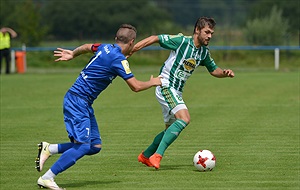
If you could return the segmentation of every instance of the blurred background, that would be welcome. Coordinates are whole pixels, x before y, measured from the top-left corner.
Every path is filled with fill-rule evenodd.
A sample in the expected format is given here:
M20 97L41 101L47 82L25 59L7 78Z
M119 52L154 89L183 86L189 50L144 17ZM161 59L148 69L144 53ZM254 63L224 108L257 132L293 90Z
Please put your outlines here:
M180 32L186 35L192 35L194 24L197 18L202 16L213 17L217 23L214 36L210 43L211 48L214 58L229 65L244 58L244 65L250 65L255 63L270 62L273 66L274 58L274 48L261 48L253 54L250 47L263 46L285 46L280 52L283 65L292 62L292 68L300 66L299 53L299 23L300 13L299 0L181 0L75 0L1 0L1 17L0 25L13 28L18 34L17 38L11 41L12 47L17 49L26 46L27 50L27 67L40 67L42 63L53 62L52 50L57 47L64 47L73 48L83 43L106 42L113 42L115 33L121 23L129 23L137 27L139 40L150 35L163 33L176 34ZM149 56L148 62L155 62L152 52ZM270 56L262 59L252 59L265 56ZM237 47L245 47L234 49L227 47ZM251 58L244 57L251 53ZM160 52L158 56L166 56ZM165 59L161 58L158 65Z

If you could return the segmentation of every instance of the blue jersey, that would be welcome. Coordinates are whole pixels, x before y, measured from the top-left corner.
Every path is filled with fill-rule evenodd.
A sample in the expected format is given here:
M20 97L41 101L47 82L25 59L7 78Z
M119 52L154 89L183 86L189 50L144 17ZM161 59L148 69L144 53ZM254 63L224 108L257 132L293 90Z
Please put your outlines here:
M105 90L112 81L114 79L118 76L122 77L125 80L132 78L133 76L129 67L129 64L124 55L122 54L120 46L116 44L93 44L92 49L96 54L91 58L89 62L81 72L79 76L69 91L85 99L92 104L93 102L103 90Z

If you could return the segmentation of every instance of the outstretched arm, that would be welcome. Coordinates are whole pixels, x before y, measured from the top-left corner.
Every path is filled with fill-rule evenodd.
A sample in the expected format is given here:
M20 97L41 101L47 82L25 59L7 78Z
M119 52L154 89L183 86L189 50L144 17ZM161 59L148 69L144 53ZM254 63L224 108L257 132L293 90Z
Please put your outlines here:
M135 78L136 77L129 78L131 79L126 80L126 82L131 89L131 90L135 92L139 92L150 88L156 86L160 86L161 84L161 80L159 80L163 77L159 76L154 78L152 74L149 81L140 81Z
M228 69L223 69L223 70L220 68L215 69L213 72L210 72L211 75L215 77L220 78L228 77L233 78L234 76L234 72L232 70Z
M89 53L93 53L92 49L92 45L94 44L85 44L78 47L73 50L69 50L61 48L56 48L58 49L54 51L54 56L59 58L55 60L56 62L59 61L68 61L82 54Z
M13 38L17 37L17 33L12 29L7 27L3 27L2 29L1 27L1 32L6 32L10 33L11 37Z
M153 35L153 36L148 37L142 40L135 44L135 45L132 50L127 57L131 56L133 53L138 51L143 48L151 45L155 43L159 42L159 39L157 35Z

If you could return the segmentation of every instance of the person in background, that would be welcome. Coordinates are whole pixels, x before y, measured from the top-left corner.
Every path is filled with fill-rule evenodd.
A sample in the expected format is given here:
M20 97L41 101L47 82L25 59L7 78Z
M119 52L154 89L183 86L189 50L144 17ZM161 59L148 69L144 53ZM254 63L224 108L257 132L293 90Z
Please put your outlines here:
M45 162L52 154L62 153L61 157L55 162L49 170L37 180L37 184L41 187L48 188L54 190L63 190L54 181L55 177L72 166L81 158L86 155L93 155L99 153L102 147L102 141L92 106L94 101L112 82L118 76L122 77L133 92L139 92L161 84L161 76L155 78L151 76L149 81L140 81L136 79L130 69L129 64L125 56L129 54L134 46L137 30L131 25L123 23L117 31L115 39L115 44L85 44L76 48L73 51L60 48L54 52L54 56L58 57L55 61L67 61L85 53L95 53L94 55L83 69L79 75L75 82L65 95L63 105L64 121L70 142L61 144L52 144L45 142L41 142L38 146L38 155L36 159L36 168L39 172L42 171Z
M190 122L190 115L187 107L182 97L184 86L189 78L197 67L204 66L212 76L219 78L230 77L230 78L234 77L234 72L229 69L223 69L219 68L211 57L208 47L209 42L214 32L215 22L214 18L200 17L196 22L194 27L193 36L185 36L181 34L175 35L170 35L164 34L151 36L142 40L135 45L129 56L143 48L151 45L155 43L159 43L161 47L171 50L170 55L161 68L160 73L162 77L162 86L156 86L156 97L161 105L165 126L165 130L158 133L149 147L140 153L138 157L138 161L150 167L160 168L160 162L166 150L176 139L182 131Z
M0 75L1 73L2 63L2 59L5 58L6 66L6 74L9 74L10 72L11 52L10 47L11 49L11 38L15 38L17 37L17 33L12 29L7 27L2 27L0 30Z

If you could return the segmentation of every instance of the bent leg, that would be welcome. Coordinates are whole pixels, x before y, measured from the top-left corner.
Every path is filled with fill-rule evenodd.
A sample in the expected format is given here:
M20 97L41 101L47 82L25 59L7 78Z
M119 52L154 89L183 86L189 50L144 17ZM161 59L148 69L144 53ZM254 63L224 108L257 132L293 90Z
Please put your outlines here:
M89 144L83 144L75 143L73 147L64 152L59 159L55 162L51 168L51 171L56 175L64 171L75 164L77 160L78 160L84 156L92 153L95 154L95 152L99 152L100 151L99 149L101 148L96 148L96 150Z
M161 132L154 138L154 139L152 143L143 153L144 156L148 158L155 153L164 135L165 131L165 130Z
M156 153L161 154L159 155L163 156L165 151L177 138L181 132L188 124L184 121L180 119L178 119L170 126L169 126L164 135L157 149Z

